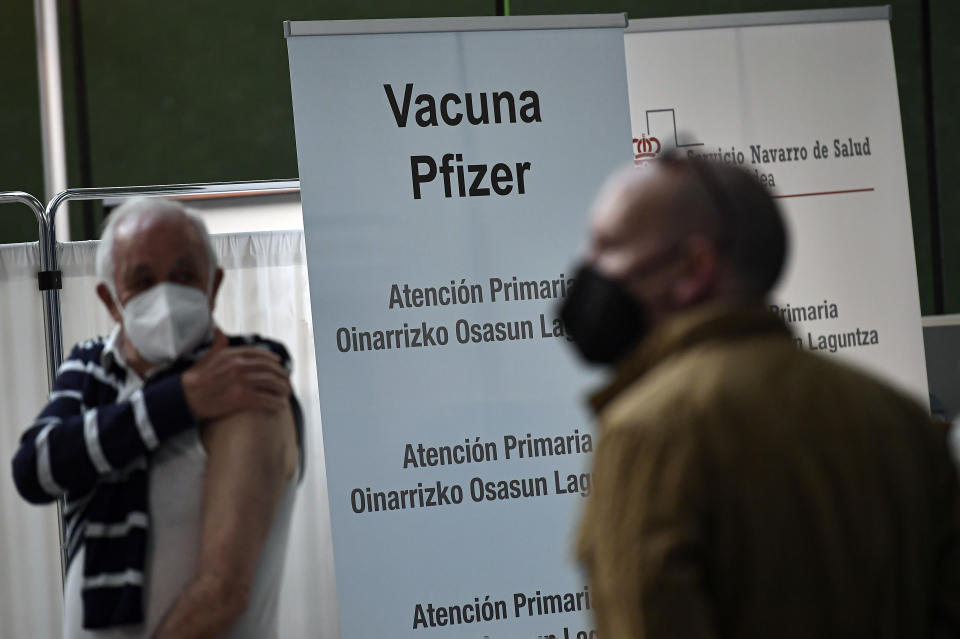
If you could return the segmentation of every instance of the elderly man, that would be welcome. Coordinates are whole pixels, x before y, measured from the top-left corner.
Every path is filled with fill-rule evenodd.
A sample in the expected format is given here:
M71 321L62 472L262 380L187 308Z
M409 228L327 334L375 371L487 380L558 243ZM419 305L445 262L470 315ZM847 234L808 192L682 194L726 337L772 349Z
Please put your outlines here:
M64 638L275 637L278 592L299 461L300 419L288 378L289 359L282 345L255 336L227 337L213 325L211 314L222 277L204 224L175 202L153 199L128 201L111 214L97 252L98 295L118 325L109 337L80 343L61 367L47 405L23 436L12 466L20 494L33 503L45 503L63 497L68 566L65 593Z
M585 358L615 366L610 383L591 398L601 431L594 459L594 490L581 521L578 554L589 570L598 632L603 639L774 638L960 637L960 506L956 476L943 441L922 409L909 398L866 375L798 348L784 324L765 309L764 300L781 271L787 241L778 209L766 190L740 169L669 156L650 169L618 175L595 204L589 257L561 314Z

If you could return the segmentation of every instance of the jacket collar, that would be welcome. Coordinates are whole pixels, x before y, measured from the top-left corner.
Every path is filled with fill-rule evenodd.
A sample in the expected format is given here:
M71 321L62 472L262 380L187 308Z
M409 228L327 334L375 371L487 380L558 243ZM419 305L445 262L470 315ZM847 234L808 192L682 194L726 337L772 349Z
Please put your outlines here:
M723 304L702 307L681 313L657 327L617 364L612 380L590 396L589 400L594 412L599 413L619 394L658 364L673 355L705 342L720 340L733 340L767 334L790 338L791 333L782 320L761 305L737 305Z

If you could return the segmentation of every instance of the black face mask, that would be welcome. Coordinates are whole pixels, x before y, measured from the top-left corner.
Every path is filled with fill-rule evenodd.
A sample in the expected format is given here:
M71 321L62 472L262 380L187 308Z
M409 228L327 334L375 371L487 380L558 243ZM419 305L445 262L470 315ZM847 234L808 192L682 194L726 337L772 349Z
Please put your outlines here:
M584 359L594 364L612 364L627 354L628 350L646 334L648 327L647 315L642 305L637 301L617 282L601 274L587 264L578 268L573 289L561 305L559 315L565 325L568 336L572 339Z

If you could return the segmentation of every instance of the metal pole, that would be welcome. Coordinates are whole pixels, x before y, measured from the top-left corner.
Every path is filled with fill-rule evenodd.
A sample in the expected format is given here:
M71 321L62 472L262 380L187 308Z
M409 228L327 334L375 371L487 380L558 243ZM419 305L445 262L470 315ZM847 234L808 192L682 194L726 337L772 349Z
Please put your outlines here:
M44 207L39 200L30 194L22 191L0 191L0 203L12 202L16 202L24 204L32 210L36 218L38 225L38 230L42 242L45 232L45 213Z
M75 136L74 148L77 159L77 171L74 183L80 187L91 187L94 183L92 173L92 150L90 136L90 118L89 114L83 24L83 9L81 0L68 0L70 8L70 23L72 46L72 72L74 88ZM85 202L81 208L81 230L76 235L87 239L96 237L97 233L95 222L93 202Z
M44 171L46 199L67 188L67 173L66 150L58 28L57 0L34 0L34 9L40 101ZM60 236L65 239L70 239L69 216L63 215L60 222Z
M267 194L273 192L286 192L300 190L300 181L296 179L277 179L245 182L223 182L137 186L78 188L68 189L58 194L47 204L46 211L50 224L53 224L60 205L68 201L100 200L107 198L122 198L164 196L179 196L205 194L210 195L223 195L241 192L251 194Z
M938 315L946 313L946 278L940 197L937 134L936 129L936 114L934 94L932 44L931 39L931 17L929 0L921 0L920 5L921 36L920 41L923 58L921 79L924 95L924 130L926 146L926 166L928 174L929 219L930 227L934 312Z

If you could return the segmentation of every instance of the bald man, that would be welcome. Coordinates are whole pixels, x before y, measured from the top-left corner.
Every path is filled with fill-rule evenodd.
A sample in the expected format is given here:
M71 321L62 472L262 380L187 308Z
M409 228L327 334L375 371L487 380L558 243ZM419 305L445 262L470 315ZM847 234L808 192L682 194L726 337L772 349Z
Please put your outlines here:
M669 156L646 171L634 170L616 176L597 200L593 214L590 250L561 316L584 358L609 367L611 381L590 399L599 421L593 490L580 524L578 555L589 571L597 629L602 639L779 639L960 637L960 505L956 478L943 438L917 403L873 378L798 348L785 325L766 309L765 299L782 269L787 242L779 211L767 191L740 169Z
M150 637L178 639L208 637L259 638L276 636L277 597L294 495L301 437L299 413L289 382L289 359L283 345L254 336L226 337L212 322L212 312L223 276L203 222L172 201L143 199L122 204L109 218L97 253L98 295L117 325L111 335L78 344L59 370L50 401L24 435L13 462L15 483L23 496L34 503L47 503L65 496L65 540L68 555L63 637L71 639Z

